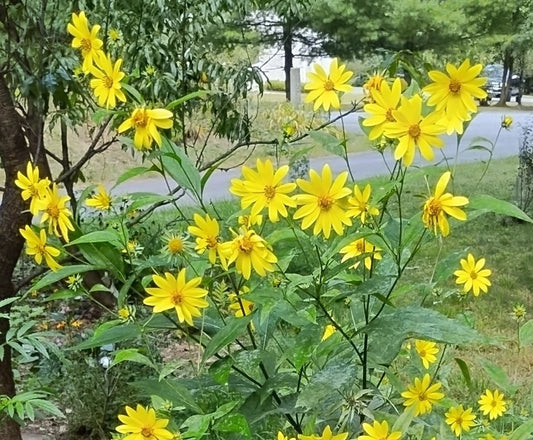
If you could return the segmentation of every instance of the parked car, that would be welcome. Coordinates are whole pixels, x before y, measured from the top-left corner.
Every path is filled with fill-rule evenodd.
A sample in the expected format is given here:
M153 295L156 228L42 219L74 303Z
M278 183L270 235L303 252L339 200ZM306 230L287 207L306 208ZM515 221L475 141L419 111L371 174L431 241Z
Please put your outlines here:
M503 86L502 82L504 67L500 64L490 64L485 67L481 75L487 78L487 82L485 85L485 89L487 93L487 97L479 103L482 105L488 105L493 98L499 99L501 95ZM510 101L514 98L515 101L519 103L521 102L522 93L520 85L520 76L512 73L510 85L507 92L506 101Z

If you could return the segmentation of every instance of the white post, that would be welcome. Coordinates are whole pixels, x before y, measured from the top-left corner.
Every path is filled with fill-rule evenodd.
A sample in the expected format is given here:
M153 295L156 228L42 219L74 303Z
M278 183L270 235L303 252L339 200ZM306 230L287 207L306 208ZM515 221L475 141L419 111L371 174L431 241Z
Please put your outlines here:
M301 105L301 87L300 72L300 68L290 68L290 102L295 106Z

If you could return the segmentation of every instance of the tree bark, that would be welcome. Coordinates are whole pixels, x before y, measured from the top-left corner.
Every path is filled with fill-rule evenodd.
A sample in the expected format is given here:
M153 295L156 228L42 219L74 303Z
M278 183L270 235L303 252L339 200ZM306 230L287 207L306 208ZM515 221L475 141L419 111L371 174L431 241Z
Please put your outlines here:
M31 222L31 215L25 211L28 207L21 197L20 192L14 183L18 171L25 171L26 165L30 158L21 123L22 119L16 111L4 77L0 74L0 139L0 157L4 167L6 179L0 209L0 300L6 299L15 295L12 279L13 273L23 247L23 239L18 230ZM3 357L0 361L0 395L14 396L16 391L12 368L11 349L6 345ZM20 427L14 420L7 418L0 421L0 439L21 440ZM9 321L5 319L0 319L0 344L5 343L5 336L9 328ZM10 306L5 306L0 312L9 312Z

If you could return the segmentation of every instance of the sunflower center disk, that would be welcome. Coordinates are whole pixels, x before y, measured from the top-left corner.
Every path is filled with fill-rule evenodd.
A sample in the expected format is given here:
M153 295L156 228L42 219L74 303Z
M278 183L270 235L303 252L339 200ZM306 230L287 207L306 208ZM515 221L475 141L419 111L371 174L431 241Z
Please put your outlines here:
M333 198L332 198L328 195L323 195L318 198L318 204L321 210L325 211L329 211L331 208L334 202Z
M327 92L328 91L334 90L334 84L332 80L328 79L324 82L324 88Z
M217 237L213 236L210 236L206 238L207 244L209 248L216 248L218 244L218 240Z
M176 305L176 306L181 304L183 299L182 294L180 291L177 291L173 292L170 298L172 304ZM150 428L146 428L144 429L148 429Z
M478 276L476 272L475 271L471 271L470 276L471 279L473 280L477 279L477 275Z
M276 193L276 191L274 187L270 185L266 185L264 188L264 194L266 198L270 200L275 197Z
M183 242L179 239L174 238L169 241L168 246L169 250L173 253L178 253L182 251L183 249Z
M107 76L103 79L104 85L107 89L112 89L114 83L112 78L108 76Z
M393 109L392 108L388 108L385 115L386 120L390 122L395 122L396 120L392 114Z
M141 435L146 438L150 438L153 436L153 432L152 428L146 427L144 427L141 432Z
M417 124L412 124L414 125L409 126L408 132L409 136L416 139L420 134L421 133L420 126Z
M428 210L430 215L433 216L438 216L442 210L440 202L439 202L436 200L431 200L429 203Z
M239 243L239 248L241 252L248 254L253 250L253 244L251 240L247 237L245 237L241 239Z
M454 93L458 93L461 89L461 83L457 81L452 79L450 82L449 87L450 92Z
M60 212L58 207L56 206L58 205L52 205L48 207L47 212L51 218L57 219L59 216Z
M141 110L141 111L136 112L133 118L134 125L137 127L146 127L148 122L148 118L145 112Z
M92 47L91 41L88 39L82 39L81 42L81 49L83 53L87 53L91 51Z

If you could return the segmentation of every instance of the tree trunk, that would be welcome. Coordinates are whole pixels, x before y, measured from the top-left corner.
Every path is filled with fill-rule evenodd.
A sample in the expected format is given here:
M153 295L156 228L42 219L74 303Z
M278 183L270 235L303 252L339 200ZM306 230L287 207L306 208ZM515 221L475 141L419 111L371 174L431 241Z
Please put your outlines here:
M23 211L29 207L21 198L19 189L14 184L18 170L25 172L26 165L30 158L29 152L21 125L21 117L17 114L3 75L0 75L0 136L2 140L0 144L0 157L4 167L6 179L5 188L0 206L0 301L12 297L15 293L12 278L13 272L23 247L24 242L18 230L32 221L29 213ZM12 369L10 348L6 345L3 359L0 360L0 394L11 396L15 395L15 386ZM0 439L21 440L20 427L15 421L8 418L2 420L0 424ZM0 319L0 344L5 343L5 336L9 328L9 321L5 319ZM6 306L1 312L9 312L10 306Z
M509 93L512 75L514 60L513 56L507 52L505 53L503 64L504 68L503 70L502 85L500 98L497 104L499 106L506 106L507 98L508 93Z
M290 100L291 93L290 86L290 71L293 66L292 37L292 27L291 22L288 20L283 22L283 38L284 60L285 87L286 100Z

